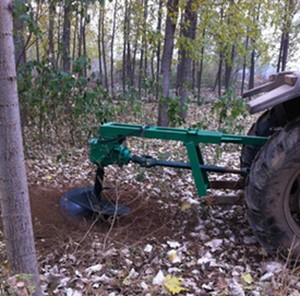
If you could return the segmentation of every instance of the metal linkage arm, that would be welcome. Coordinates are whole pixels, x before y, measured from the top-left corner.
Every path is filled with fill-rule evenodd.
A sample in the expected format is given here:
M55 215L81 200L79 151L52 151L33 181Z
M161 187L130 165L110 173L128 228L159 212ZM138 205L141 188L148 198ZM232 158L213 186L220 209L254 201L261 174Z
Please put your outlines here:
M136 163L143 167L147 167L148 168L158 166L174 168L183 169L192 169L192 167L190 163L182 162L171 161L159 160L147 155L143 156L139 156L133 155L131 159L132 163ZM238 169L233 169L222 167L211 165L199 165L200 169L201 169L208 172L225 173L230 173L234 174L247 175L247 172L248 173L246 169L236 170Z
M207 190L210 186L207 174L208 171L219 172L225 173L225 172L241 174L246 174L246 171L222 168L223 167L205 165L203 160L201 151L199 145L201 143L219 144L224 143L229 143L247 145L254 145L261 146L266 142L267 137L245 136L229 134L224 134L219 132L205 131L194 129L183 129L162 127L135 125L111 123L100 126L99 138L90 139L90 160L98 166L102 168L112 164L116 164L120 166L125 165L132 161L146 167L162 166L186 169L191 169L197 190L199 196L205 196ZM189 159L189 163L160 160L147 157L132 156L131 153L126 146L121 145L126 138L131 136L154 139L170 140L181 141L185 145Z

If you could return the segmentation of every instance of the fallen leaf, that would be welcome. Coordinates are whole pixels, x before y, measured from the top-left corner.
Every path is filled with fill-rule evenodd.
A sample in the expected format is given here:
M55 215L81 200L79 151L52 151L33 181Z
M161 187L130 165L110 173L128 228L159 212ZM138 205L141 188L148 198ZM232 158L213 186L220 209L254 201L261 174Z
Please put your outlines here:
M251 275L249 274L243 274L241 277L246 284L250 284L253 283L253 279Z
M181 206L181 210L184 211L185 211L191 208L191 204L187 202L184 202Z
M168 275L166 275L163 281L163 286L167 291L171 292L172 295L177 294L181 292L182 291L187 291L188 289L183 287L180 285L181 279L178 278L170 275L169 273Z

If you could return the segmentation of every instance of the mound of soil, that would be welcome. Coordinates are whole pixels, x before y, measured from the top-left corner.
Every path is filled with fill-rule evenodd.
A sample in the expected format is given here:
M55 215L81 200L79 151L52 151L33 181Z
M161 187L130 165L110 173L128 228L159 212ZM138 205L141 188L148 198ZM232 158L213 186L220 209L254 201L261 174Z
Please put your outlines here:
M30 186L30 195L34 230L38 251L43 253L57 250L65 244L71 241L77 241L82 243L84 238L88 237L86 240L88 245L94 237L106 237L107 240L128 245L144 243L148 240L154 239L160 241L169 236L174 237L174 233L180 228L181 220L187 218L179 216L183 214L179 207L169 207L160 200L152 198L146 194L129 187L116 189L112 188L104 192L103 197L112 201L127 205L131 208L130 214L124 217L118 218L113 217L108 220L104 220L100 218L96 222L88 221L76 222L72 221L62 213L59 204L60 198L64 193L74 188L55 189L57 188L42 188ZM191 229L195 226L196 219L190 219L185 228L187 235Z

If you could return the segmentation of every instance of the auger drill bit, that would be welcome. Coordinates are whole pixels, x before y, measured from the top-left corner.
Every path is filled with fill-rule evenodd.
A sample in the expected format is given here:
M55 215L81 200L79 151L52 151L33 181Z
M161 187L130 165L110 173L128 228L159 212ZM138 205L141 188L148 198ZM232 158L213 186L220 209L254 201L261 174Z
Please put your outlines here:
M126 215L130 212L130 208L126 206L119 204L115 204L107 199L103 199L103 189L104 169L98 165L96 172L94 187L80 188L71 190L62 196L60 200L60 204L63 214L72 219L73 220L90 219L94 219L100 216L106 219L113 216L117 216L118 217Z

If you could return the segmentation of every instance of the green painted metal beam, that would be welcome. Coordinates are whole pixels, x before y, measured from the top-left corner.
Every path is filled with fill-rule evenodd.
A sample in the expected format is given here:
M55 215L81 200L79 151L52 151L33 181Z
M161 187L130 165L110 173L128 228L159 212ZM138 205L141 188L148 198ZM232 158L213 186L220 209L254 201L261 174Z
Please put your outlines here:
M111 123L100 126L99 133L101 138L113 138L117 137L121 135L125 136L131 136L147 138L167 140L181 141L185 143L193 142L197 144L202 143L218 144L225 143L230 143L246 145L254 145L261 146L267 141L266 137L251 136L247 136L230 134L225 134L220 132L214 131L206 131L195 129L186 129L174 128L151 126L135 125L127 124Z

